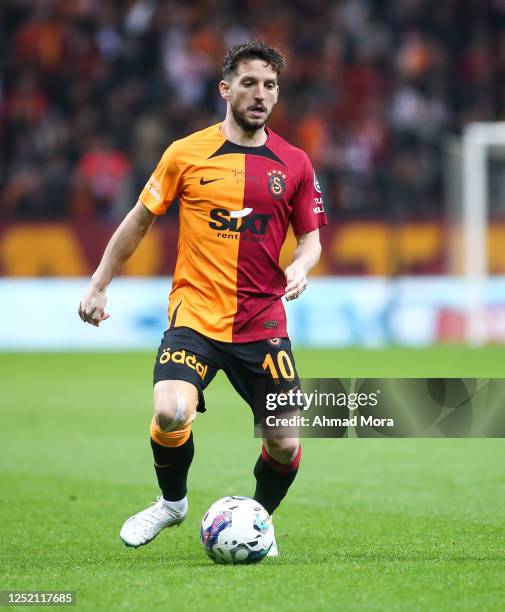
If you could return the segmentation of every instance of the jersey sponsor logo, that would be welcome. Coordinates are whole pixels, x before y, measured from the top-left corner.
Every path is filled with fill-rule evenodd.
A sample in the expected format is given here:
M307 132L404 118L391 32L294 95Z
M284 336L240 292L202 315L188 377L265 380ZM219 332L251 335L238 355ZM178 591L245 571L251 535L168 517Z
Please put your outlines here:
M265 214L257 213L253 214L253 208L246 208L236 211L232 211L222 208L215 208L210 211L210 216L213 221L209 221L209 227L214 230L219 231L227 231L235 233L243 233L248 230L251 234L260 235L265 235L268 224L273 215L269 214Z
M171 352L170 347L163 350L158 362L163 365L171 361L176 364L184 365L196 371L203 381L208 369L208 365L200 362L194 354L182 349Z
M154 176L152 176L147 183L146 188L147 191L159 202L161 199L161 193L160 195L161 186Z
M323 200L321 196L320 198L314 198L314 202L317 206L313 207L313 211L315 214L324 213L324 211Z
M224 179L224 177L213 179L207 179L207 180L202 177L200 179L200 185L206 185L214 182L219 181Z
M246 216L250 214L253 210L253 208L250 208L246 207L245 209L230 212L230 217L233 218L241 218Z
M272 320L264 322L263 327L266 329L272 329L277 327L278 325L277 321L275 320Z
M314 189L315 189L317 193L321 194L322 193L321 188L316 175L315 170L314 173Z
M269 190L272 196L277 199L281 198L286 188L286 184L285 182L287 177L282 171L278 170L273 170L268 173L268 184Z

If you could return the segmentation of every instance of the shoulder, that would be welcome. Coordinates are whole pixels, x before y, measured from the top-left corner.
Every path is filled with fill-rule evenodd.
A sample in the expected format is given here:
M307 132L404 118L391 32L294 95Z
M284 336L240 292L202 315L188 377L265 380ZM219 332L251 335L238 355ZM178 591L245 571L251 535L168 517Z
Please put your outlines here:
M313 182L314 178L314 172L312 164L308 155L304 150L290 143L271 130L269 130L269 135L268 146L284 163L294 179L297 190L308 184Z
M273 149L277 149L282 152L287 156L298 162L303 161L310 161L308 156L306 152L302 149L292 144L273 131L269 129L269 138L268 145Z
M219 124L216 124L172 142L165 151L164 155L175 156L184 156L197 154L200 152L204 154L209 150L213 150L218 145L222 139L219 132Z
M273 150L279 157L285 161L287 165L298 169L299 173L302 175L308 171L312 172L312 165L306 152L302 149L292 144L270 129L269 130L269 138L267 146Z

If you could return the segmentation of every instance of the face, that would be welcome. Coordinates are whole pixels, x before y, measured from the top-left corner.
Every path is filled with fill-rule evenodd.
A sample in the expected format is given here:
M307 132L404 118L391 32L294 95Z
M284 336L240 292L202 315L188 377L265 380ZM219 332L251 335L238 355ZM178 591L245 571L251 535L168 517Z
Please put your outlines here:
M264 60L255 59L244 61L239 64L231 82L225 81L220 82L220 93L230 104L231 111L236 122L245 132L252 132L264 127L277 101L279 88L277 82L277 74L270 65L265 65Z

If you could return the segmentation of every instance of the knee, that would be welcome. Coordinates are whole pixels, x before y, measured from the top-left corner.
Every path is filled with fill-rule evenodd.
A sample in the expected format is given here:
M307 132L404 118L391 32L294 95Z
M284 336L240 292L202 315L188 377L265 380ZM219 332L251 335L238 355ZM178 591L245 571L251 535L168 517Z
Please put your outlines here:
M184 423L185 419L185 408L183 400L177 397L169 397L155 404L155 419L159 428L163 431L167 432L176 429Z
M154 418L159 428L164 432L168 432L184 428L194 420L198 401L198 396L197 392L193 393L192 390L173 384L162 384L165 383L171 383L176 381L162 381L154 386Z
M280 464L289 464L296 456L299 449L299 442L298 438L265 438L263 443L269 456Z

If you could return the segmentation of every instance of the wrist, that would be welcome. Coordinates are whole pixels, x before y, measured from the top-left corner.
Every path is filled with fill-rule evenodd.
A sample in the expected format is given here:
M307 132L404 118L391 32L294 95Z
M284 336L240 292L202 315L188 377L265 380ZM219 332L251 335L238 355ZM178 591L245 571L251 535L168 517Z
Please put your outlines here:
M90 283L92 289L97 292L104 292L106 289L108 285L109 284L95 275L94 274L91 278Z
M291 264L291 265L301 269L305 275L307 274L309 269L308 262L304 261L302 258L298 258L300 259L293 260Z

